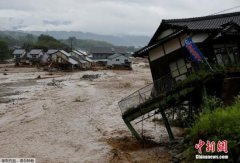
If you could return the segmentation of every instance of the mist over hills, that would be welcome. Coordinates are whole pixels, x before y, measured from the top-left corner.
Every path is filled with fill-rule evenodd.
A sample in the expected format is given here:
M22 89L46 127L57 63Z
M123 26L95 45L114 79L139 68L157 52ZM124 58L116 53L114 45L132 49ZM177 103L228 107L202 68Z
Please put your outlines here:
M75 37L78 39L94 40L103 41L110 43L117 46L130 46L141 47L147 45L150 39L150 37L148 36L144 36L138 35L140 36L134 35L104 35L92 33L86 33L78 31L44 31L25 31L23 32L27 33L39 36L39 35L43 34L45 35L49 35L57 39L67 39L70 37Z

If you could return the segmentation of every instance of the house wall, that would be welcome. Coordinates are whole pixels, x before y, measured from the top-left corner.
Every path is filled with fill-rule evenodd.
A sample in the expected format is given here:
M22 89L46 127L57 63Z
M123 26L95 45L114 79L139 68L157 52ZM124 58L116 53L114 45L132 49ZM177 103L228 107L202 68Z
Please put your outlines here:
M169 76L173 75L171 73L170 64L171 62L175 62L180 59L182 58L186 58L188 55L187 50L185 48L181 48L167 55L164 55L163 57L156 59L152 61L150 61L150 66L153 80L156 80L162 77L162 76L171 75ZM177 67L172 67L172 71L173 70L177 69ZM180 70L183 71L183 68ZM180 65L181 67L183 66L181 65Z
M159 40L173 33L175 31L172 29L168 29L166 30L161 33L160 34L158 38L158 40Z
M166 54L168 54L180 48L181 48L181 44L178 38L176 38L174 39L169 41L164 44L164 46Z
M160 46L154 49L149 52L149 57L150 61L153 61L159 58L164 56L164 53L163 48L164 47Z
M185 40L187 36L186 32L185 34L180 35L180 36L169 41L160 46L155 48L150 51L149 52L149 57L150 61L153 61L164 56L164 49L166 54L167 55L185 46ZM193 42L198 43L204 41L206 38L207 40L208 34L206 33L196 33L194 34L189 34L193 36L192 37ZM165 34L168 34L172 31L174 30L170 29L165 31ZM159 36L160 38L163 36ZM163 35L164 31L162 34Z
M27 57L31 59L34 58L38 59L39 58L44 54L42 52L38 54L27 54Z
M73 52L71 52L71 55L76 58L80 61L83 60L81 61L86 61L86 63L79 63L81 68L85 68L83 69L90 68L91 67L91 63L85 60L84 57L85 56L81 56Z
M67 63L68 61L68 57L60 52L59 52L52 54L52 61L59 63Z
M14 54L14 59L20 58L22 55L23 54Z
M47 63L49 60L49 55L45 53L46 54L42 55L41 59L41 63Z

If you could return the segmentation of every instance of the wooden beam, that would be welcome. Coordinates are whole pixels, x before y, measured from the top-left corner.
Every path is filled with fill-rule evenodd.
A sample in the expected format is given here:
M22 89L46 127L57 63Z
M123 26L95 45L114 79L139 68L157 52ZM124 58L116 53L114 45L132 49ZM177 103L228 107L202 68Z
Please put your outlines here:
M134 137L138 140L144 140L142 138L138 133L133 127L130 122L124 119L123 119L125 123L131 132Z
M161 108L160 110L161 114L166 128L169 136L170 141L171 140L175 139L174 138L172 131L167 118L165 113Z
M165 56L166 54L166 53L165 49L164 44L162 46L164 54Z

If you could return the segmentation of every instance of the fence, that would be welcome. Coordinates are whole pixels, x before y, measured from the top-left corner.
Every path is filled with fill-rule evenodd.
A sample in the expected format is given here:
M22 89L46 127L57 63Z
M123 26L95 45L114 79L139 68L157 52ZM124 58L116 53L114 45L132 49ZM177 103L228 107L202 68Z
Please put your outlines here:
M136 108L141 104L145 103L145 102L150 100L158 96L162 93L167 92L173 90L176 86L177 85L175 79L172 78L170 74L168 74L148 85L142 88L128 96L120 101L119 102L118 104L121 110L122 114L126 113L127 111L131 109Z
M129 110L136 108L140 105L146 102L159 96L160 95L173 90L176 88L177 84L176 79L174 78L172 78L172 74L180 69L184 68L185 67L187 71L183 74L180 75L186 75L186 76L193 72L192 67L188 67L185 65L161 77L160 79L156 80L152 83L140 89L126 97L121 100L118 104L122 113L123 114L124 114ZM197 65L199 66L198 69L195 69L194 72L198 72L200 70L204 70L209 71L209 70L208 66L201 64L203 65Z

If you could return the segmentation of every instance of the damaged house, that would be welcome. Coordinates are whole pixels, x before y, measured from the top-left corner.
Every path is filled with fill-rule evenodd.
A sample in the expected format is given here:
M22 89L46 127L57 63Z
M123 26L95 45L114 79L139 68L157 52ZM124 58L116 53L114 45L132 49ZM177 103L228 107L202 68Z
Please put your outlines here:
M177 80L185 79L188 73L194 65L195 63L191 61L190 56L185 46L185 41L188 35L191 37L193 42L196 43L203 55L207 58L210 63L219 64L223 66L231 63L234 64L239 64L240 62L239 58L240 40L239 34L240 28L240 12L235 13L226 14L218 15L214 15L203 17L192 18L182 19L162 20L162 22L150 41L148 45L135 53L135 56L139 57L143 57L147 56L149 59L153 80L159 79L162 76L171 72L171 77Z
M229 72L223 71L218 71L217 68L225 69L230 66L240 66L240 12L234 12L225 14L213 15L201 17L177 19L163 20L150 41L148 45L134 53L134 57L147 57L149 61L153 83L146 86L138 90L120 101L119 106L122 112L122 118L134 136L138 139L143 139L137 131L136 131L130 122L140 117L145 117L141 119L149 119L148 113L154 111L154 114L160 113L162 117L170 138L173 139L173 135L166 116L165 111L172 108L183 109L184 107L187 111L187 118L192 116L193 113L197 113L201 103L201 99L207 95L217 96L218 98L231 97L238 94L240 90L239 83L240 72L232 67ZM196 57L196 52L193 51L191 55L185 46L188 44L189 37L198 48L204 57L200 58L205 62L197 62L192 58ZM206 74L201 76L197 75L198 70L204 70ZM225 90L226 87L230 89Z
M51 54L51 61L56 67L60 67L64 69L71 69L78 68L79 66L79 62L73 58L72 58L71 54L70 54L63 50L59 50Z
M71 52L70 53L72 57L73 58L79 62L80 68L84 69L88 69L91 68L91 62L87 61L84 56L83 54L76 50L74 50Z

